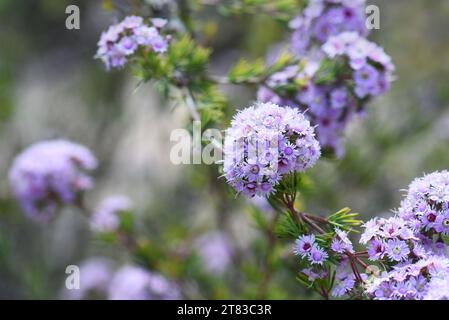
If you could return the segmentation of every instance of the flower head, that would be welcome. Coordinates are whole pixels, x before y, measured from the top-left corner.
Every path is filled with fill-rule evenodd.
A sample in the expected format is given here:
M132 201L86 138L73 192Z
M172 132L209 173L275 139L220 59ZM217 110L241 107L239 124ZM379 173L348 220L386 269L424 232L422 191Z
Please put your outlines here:
M316 246L312 248L308 256L308 258L311 264L315 264L322 265L328 257L328 255L323 249L318 247L319 246Z
M309 255L312 250L316 245L315 241L315 237L312 233L311 235L305 235L298 238L295 243L295 246L294 253L302 257Z
M386 253L391 260L396 261L401 261L406 259L410 252L410 250L406 242L401 240L393 239L395 240L389 240L386 244Z
M432 173L416 179L409 185L408 192L404 200L402 201L401 206L398 210L399 216L406 220L408 224L413 225L417 232L423 233L449 235L449 173L446 171Z
M448 235L449 233L449 210L445 212L440 214L439 214L435 220L435 224L434 227L435 231L441 233L445 235Z
M98 43L98 49L95 57L102 60L108 70L112 68L121 68L126 64L130 56L134 54L140 47L159 53L164 53L168 47L168 38L161 35L159 30L166 25L166 20L158 18L152 19L152 27L145 25L143 18L136 16L127 16L124 20L117 24L110 26L106 31L102 33L101 37Z
M36 143L28 148L16 157L10 170L9 175L10 184L25 213L34 219L44 221L53 217L61 204L74 204L82 192L91 188L93 183L92 178L86 173L96 168L97 161L93 154L84 146L64 140L55 140Z
M294 31L292 36L291 43L294 52L299 55L302 55L314 45L319 45L325 43L331 37L347 31L355 32L363 36L367 35L369 30L365 27L365 14L364 10L365 4L365 0L357 1L333 1L311 0L301 15L298 16L290 22L290 26Z
M335 275L335 284L331 292L332 296L339 297L343 296L352 290L355 286L355 276L353 272L347 259L343 259L337 267Z
M373 261L378 260L383 258L385 254L385 245L383 241L379 240L374 240L369 243L368 250L369 259Z
M318 23L316 27L324 34L323 39L328 38L320 48L319 53L303 58L300 65L290 66L273 74L267 81L268 86L261 86L258 92L258 97L260 101L277 103L297 108L306 112L305 114L316 127L317 137L323 149L330 151L340 157L344 152L342 144L343 134L346 127L354 118L365 115L366 105L369 100L385 93L390 89L394 67L390 57L380 47L366 39L357 32L346 32L334 34L329 29L332 24L328 19L323 19L323 24ZM319 70L324 61L340 65L339 70L324 84L320 80L321 74ZM336 19L342 15L336 15ZM332 35L328 37L329 31ZM317 33L318 38L322 37Z
M224 163L224 173L229 184L235 188L237 192L242 193L250 197L257 195L264 196L271 194L284 175L293 172L302 172L314 165L320 155L320 147L315 137L314 131L309 122L298 110L288 107L281 107L271 103L259 103L239 112L233 119L231 126L227 131L224 147L225 156Z

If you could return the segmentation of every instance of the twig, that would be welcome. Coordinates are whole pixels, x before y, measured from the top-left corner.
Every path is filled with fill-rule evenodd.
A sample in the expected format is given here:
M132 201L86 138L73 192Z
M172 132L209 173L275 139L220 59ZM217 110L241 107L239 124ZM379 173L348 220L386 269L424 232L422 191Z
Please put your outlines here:
M183 87L183 92L185 99L186 104L192 119L199 122L201 121L201 116L197 109L197 106L192 93L190 89L187 87ZM210 141L216 149L222 152L223 152L223 147L221 143L215 139L210 138Z
M196 107L196 104L193 97L192 93L190 89L186 87L183 88L183 93L185 97L185 101L191 116L194 121L201 121L201 117Z

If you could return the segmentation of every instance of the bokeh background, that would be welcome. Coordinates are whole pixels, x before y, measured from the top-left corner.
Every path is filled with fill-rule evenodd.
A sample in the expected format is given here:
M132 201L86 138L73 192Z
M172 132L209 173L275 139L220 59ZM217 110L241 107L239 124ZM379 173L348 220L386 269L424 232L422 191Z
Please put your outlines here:
M25 217L12 197L8 182L8 170L15 155L31 143L45 139L61 137L87 145L101 161L95 175L96 185L86 201L93 206L108 194L125 194L134 201L142 233L157 247L183 246L207 231L222 230L232 239L234 258L226 274L218 276L198 274L196 263L185 269L165 261L162 268L170 275L182 279L189 291L189 298L223 298L256 297L261 276L258 272L266 243L248 218L255 206L243 199L234 199L223 181L216 166L172 165L169 158L171 130L185 127L189 117L184 108L163 100L150 84L138 86L128 69L107 73L101 63L93 59L99 34L121 15L104 11L100 0L0 0L0 299L59 299L65 276L65 267L93 256L106 256L123 263L133 260L123 247L106 245L91 235L85 218L74 208L67 208L50 224L40 225ZM437 170L449 168L449 0L379 0L367 2L379 5L381 12L381 29L372 33L371 38L382 46L392 56L397 67L397 77L391 92L370 104L367 118L354 122L347 131L345 158L338 160L322 160L311 170L304 196L307 211L325 215L347 206L367 219L375 215L388 215L399 203L404 190L414 177ZM205 20L204 28L211 36L208 42L214 51L211 69L217 74L223 73L240 57L265 57L272 46L286 39L286 28L265 14L223 18L211 7L196 18ZM295 276L294 260L287 257L277 263L267 298L313 298L292 280ZM255 89L224 86L232 106L227 115L255 100ZM81 30L65 29L65 7L75 3L81 8Z

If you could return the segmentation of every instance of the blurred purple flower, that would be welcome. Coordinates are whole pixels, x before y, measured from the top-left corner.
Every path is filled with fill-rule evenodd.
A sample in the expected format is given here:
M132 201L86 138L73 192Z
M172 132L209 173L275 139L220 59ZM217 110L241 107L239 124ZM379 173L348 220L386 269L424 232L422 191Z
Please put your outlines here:
M227 235L221 232L211 232L201 236L201 237L195 240L195 246L200 256L206 270L213 274L221 274L225 272L232 262L232 260L234 253L234 248L231 241Z
M62 296L63 299L71 299L75 300L88 299L102 299L106 298L107 287L113 275L112 262L104 258L91 258L80 264L80 289L64 289Z
M94 183L87 172L96 168L97 161L93 154L84 146L64 140L49 141L39 142L29 147L16 157L9 172L10 184L16 197L27 215L38 221L44 221L53 217L58 209L63 204L74 204L82 192L90 189Z
M143 18L136 16L128 16L120 23L110 26L106 31L102 33L101 37L98 43L98 49L95 58L102 60L108 70L112 68L119 68L124 66L127 62L129 57L135 53L139 47L145 47L158 53L162 53L166 51L168 47L168 38L160 34L159 30L165 26L166 20L158 18L152 19L153 26L150 27L144 24Z
M173 300L180 299L181 295L179 287L173 282L167 279L161 275L150 272L140 267L129 265L121 268L115 273L108 287L108 297L112 300Z
M124 196L111 196L102 201L98 207L94 212L90 220L91 229L97 232L112 232L117 230L119 226L120 220L119 213L126 212L132 210L133 206L132 201L128 197Z

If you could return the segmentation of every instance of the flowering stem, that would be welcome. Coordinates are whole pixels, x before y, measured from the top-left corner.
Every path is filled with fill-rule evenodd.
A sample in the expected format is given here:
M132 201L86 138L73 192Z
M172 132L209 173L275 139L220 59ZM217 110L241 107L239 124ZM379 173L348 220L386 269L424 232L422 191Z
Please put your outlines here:
M289 210L294 218L298 221L298 217L307 224L313 229L320 234L326 234L326 231L318 225L330 225L329 221L325 218L300 212L298 213L294 207L294 202L292 198L295 198L288 195L284 194L282 198L281 198L283 202ZM364 282L357 267L357 264L361 266L367 270L368 266L359 256L367 255L366 251L356 253L352 253L348 251L344 252L348 256L351 268L354 274L357 281L361 283ZM328 299L328 295L322 287L319 292L324 298Z

